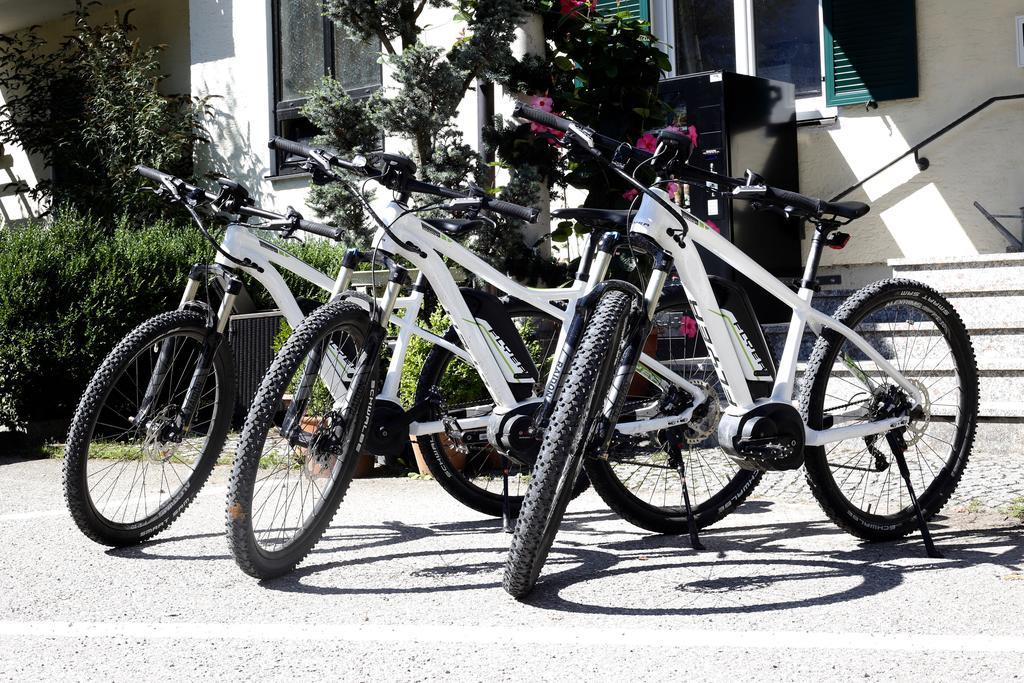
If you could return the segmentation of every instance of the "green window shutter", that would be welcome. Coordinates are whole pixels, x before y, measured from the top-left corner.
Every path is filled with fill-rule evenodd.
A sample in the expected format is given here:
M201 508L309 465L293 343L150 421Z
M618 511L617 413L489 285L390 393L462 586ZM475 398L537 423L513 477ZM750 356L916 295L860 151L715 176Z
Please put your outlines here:
M602 14L606 13L613 14L621 12L628 12L631 16L639 18L643 20L650 20L649 0L596 0L596 10Z
M824 47L826 66L826 103L831 106L914 97L918 94L917 46L915 0L823 0L825 39Z

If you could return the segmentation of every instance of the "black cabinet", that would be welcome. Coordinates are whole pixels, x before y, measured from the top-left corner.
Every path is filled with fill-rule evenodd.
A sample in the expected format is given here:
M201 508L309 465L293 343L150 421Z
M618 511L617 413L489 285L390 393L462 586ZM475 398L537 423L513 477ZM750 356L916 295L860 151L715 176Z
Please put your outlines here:
M699 137L699 151L691 158L694 165L735 177L742 177L748 169L761 174L770 185L798 192L799 187L794 88L792 84L728 72L707 72L666 79L660 86L661 97L676 110L676 121L696 126ZM746 202L714 198L703 185L688 187L689 210L700 219L716 224L721 233L775 276L785 279L799 277L801 270L800 224L773 212L755 211ZM783 322L790 318L790 309L738 274L715 257L701 250L709 272L734 280L746 289L762 322Z

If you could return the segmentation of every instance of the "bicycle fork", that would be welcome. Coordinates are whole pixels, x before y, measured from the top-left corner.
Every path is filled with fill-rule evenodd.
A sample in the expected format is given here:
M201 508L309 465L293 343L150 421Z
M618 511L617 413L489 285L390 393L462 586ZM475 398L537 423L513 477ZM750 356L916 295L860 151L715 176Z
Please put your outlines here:
M242 282L220 266L197 265L193 267L179 309L183 309L194 302L198 293L200 282L214 272L222 278L224 283L224 296L216 313L204 305L207 315L207 329L196 367L191 376L184 399L171 424L160 437L177 441L189 430L191 420L198 406L206 382L212 369L215 356L224 337L224 333L231 316L236 298L241 290ZM166 381L176 359L174 339L167 339L160 343L160 349L153 373L147 385L142 402L134 420L135 425L144 425L164 388Z

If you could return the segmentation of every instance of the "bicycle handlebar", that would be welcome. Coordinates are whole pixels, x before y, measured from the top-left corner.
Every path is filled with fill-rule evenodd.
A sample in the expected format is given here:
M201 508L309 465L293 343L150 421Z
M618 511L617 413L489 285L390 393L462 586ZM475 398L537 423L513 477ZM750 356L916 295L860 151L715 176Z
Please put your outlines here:
M240 206L235 210L240 216L260 218L291 224L297 229L331 239L340 240L344 233L343 229L337 228L321 223L304 219L298 214L293 212L289 215L283 215L268 210L250 206ZM135 170L141 175L169 189L173 188L177 197L183 197L195 200L201 196L204 202L214 203L222 197L208 192L177 177L143 165L138 165Z
M768 185L751 186L746 179L734 178L691 166L687 163L691 149L689 140L682 140L680 135L665 133L658 141L670 141L678 146L684 143L688 146L683 155L683 162L673 164L673 170L682 182L707 182L733 190L732 197L765 204L819 219L824 214L837 212L837 207L826 201ZM628 144L596 133L592 130L563 117L517 102L512 115L562 132L579 131L571 138L576 143L588 144L593 150L619 151ZM634 159L643 160L649 159L654 155L631 147L629 153Z
M600 134L587 127L549 112L527 105L521 102L516 102L513 112L513 116L517 117L564 132L574 129L593 142L593 148L613 153L623 151L635 161L642 162L650 160L653 154L611 137Z
M538 124L563 132L567 132L574 123L570 120L560 117L552 113L525 104L521 102L517 102L514 107L513 116L525 119Z
M328 166L338 166L377 180L386 187L403 192L426 194L451 199L475 197L480 199L481 208L531 223L539 216L541 210L483 196L479 196L470 191L455 190L409 177L409 172L415 172L415 167L408 159L405 170L382 171L365 160L353 162L342 159L337 155L328 151L311 147L302 143L274 136L269 143L269 147L302 157L321 165L320 171L330 174L332 169L322 166L321 161L326 162ZM390 162L401 161L402 157L391 157Z

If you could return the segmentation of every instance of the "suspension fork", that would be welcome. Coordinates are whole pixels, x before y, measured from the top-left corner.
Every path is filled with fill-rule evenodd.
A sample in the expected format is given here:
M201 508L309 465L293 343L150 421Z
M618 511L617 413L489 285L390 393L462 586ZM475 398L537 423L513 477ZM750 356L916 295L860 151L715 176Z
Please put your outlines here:
M535 410L531 430L539 434L548 422L554 410L554 401L559 392L563 382L565 371L576 350L592 311L601 294L611 288L617 288L621 285L632 286L618 282L606 283L604 280L608 272L613 254L626 238L623 234L615 231L605 232L595 245L589 236L576 277L579 280L587 282L587 293L577 300L573 316L569 322L557 357L549 374L540 405Z
M601 411L593 426L593 444L599 448L589 451L593 455L605 452L608 448L614 433L614 427L625 403L631 380L641 357L644 347L654 325L655 312L659 304L663 289L673 265L672 255L663 250L658 250L654 255L655 260L650 278L642 298L634 307L627 321L624 337L625 341L625 349L620 360Z
M192 268L179 308L183 309L195 301L202 281L212 275L220 278L224 284L224 296L216 314L207 308L207 330L199 356L199 361L191 378L181 407L175 419L174 428L179 434L186 429L198 405L203 388L213 366L213 360L223 339L224 332L232 314L235 302L243 283L229 271L218 265L197 264ZM162 342L155 367L134 420L136 425L144 424L158 398L173 364L175 351L173 340L167 339Z
M300 438L301 429L300 418L308 404L317 376L322 377L324 356L336 368L333 377L341 378L341 387L329 386L335 399L332 411L340 416L343 424L350 419L351 404L347 401L348 387L357 382L366 381L377 368L387 333L386 325L391 316L402 287L409 282L408 270L397 264L386 254L382 258L389 271L389 277L382 305L372 312L367 337L353 365L346 363L340 353L334 352L328 354L329 338L312 350L283 421L281 429L283 435L293 446ZM351 280L351 271L362 257L357 250L348 250L335 287L340 293ZM350 373L340 372L343 367L351 368Z

